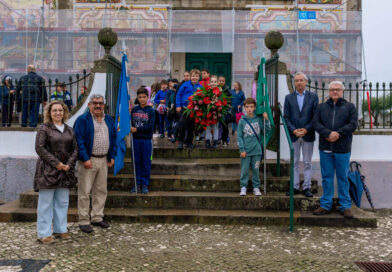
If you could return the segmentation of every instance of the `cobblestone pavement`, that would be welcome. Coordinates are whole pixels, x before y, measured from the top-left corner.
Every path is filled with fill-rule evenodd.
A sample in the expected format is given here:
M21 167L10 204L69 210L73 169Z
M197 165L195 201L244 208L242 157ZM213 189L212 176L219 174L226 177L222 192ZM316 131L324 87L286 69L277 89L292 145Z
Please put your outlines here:
M69 224L72 237L71 241L59 241L54 245L41 245L36 242L35 223L0 223L0 271L20 271L20 269L2 269L1 260L18 260L22 259L51 260L41 271L257 271L362 271L354 265L353 261L381 261L392 262L392 214L381 215L378 229L355 229L308 227L296 228L295 233L289 233L285 227L225 226L218 225L158 224L123 224L115 223L107 230L98 229L91 235L80 233L77 224Z

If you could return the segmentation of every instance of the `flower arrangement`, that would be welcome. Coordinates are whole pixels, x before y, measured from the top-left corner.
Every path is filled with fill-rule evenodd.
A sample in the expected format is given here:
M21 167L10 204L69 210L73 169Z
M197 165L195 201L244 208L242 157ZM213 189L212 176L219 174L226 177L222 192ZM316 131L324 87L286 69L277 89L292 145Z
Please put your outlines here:
M185 114L191 118L194 118L195 120L196 129L200 131L206 130L206 127L210 125L214 125L220 121L223 121L223 119L226 115L229 109L228 100L229 98L222 92L221 88L217 87L213 88L206 86L198 89L193 95L188 98L189 102L186 110L185 109Z

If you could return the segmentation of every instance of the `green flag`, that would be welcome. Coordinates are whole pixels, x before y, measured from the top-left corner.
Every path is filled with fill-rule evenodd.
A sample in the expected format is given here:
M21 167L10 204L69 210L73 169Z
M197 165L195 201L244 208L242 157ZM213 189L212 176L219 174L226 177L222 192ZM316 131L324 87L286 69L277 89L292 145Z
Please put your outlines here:
M271 129L268 131L266 131L266 136L265 134L266 140L265 145L267 146L268 144L271 139L272 135L274 135L274 131L275 127L272 113L269 101L268 89L266 76L265 71L265 65L266 61L264 57L261 60L258 78L257 87L257 96L256 94L257 102L256 115L262 115L265 111L268 115L268 117L270 124Z

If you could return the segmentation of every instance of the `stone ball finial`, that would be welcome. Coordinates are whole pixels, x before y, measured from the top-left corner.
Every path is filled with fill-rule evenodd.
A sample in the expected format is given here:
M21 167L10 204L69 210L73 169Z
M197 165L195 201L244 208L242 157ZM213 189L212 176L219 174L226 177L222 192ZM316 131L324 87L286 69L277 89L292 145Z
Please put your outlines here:
M273 30L268 32L265 37L265 44L267 48L271 50L271 55L274 56L276 55L278 50L283 46L284 42L284 38L281 32Z
M110 51L113 46L117 43L118 37L116 32L112 30L113 29L109 27L105 27L100 30L98 34L98 40L101 45L105 48L105 55L110 55Z

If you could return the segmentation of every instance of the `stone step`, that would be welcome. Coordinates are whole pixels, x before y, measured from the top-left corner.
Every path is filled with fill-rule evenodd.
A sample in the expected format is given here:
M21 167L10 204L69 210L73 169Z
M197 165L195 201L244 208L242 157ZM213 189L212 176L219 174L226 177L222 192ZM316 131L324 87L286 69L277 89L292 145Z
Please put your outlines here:
M132 194L128 192L118 191L109 191L106 203L106 208L130 208L153 209L204 209L227 210L270 210L285 211L289 210L289 198L283 193L269 193L260 197L256 197L250 193L245 197L241 197L238 192L195 192L173 191L151 191L148 195L138 194ZM295 206L295 210L304 211L313 210L319 206L319 197L306 198L302 195L296 195L294 198ZM20 205L24 208L37 208L38 194L31 190L24 193L20 194ZM77 208L77 190L70 190L70 208ZM337 204L337 198L333 201Z
M152 159L151 174L160 175L191 175L214 176L236 176L240 174L240 158L221 158L185 159L177 159L168 158L164 159ZM124 161L124 167L118 174L133 174L133 165L130 158L126 158ZM267 160L267 175L276 175L276 160ZM281 160L281 176L289 176L289 163ZM263 175L263 162L260 168L261 175ZM113 169L109 169L109 173L113 173Z
M105 209L105 220L114 222L131 223L179 223L202 224L241 224L265 226L272 225L289 226L289 212L285 211L260 211L238 210L219 210L185 209ZM362 227L377 228L377 218L372 213L363 211L359 209L352 209L356 218L348 220L344 219L339 213L333 213L323 216L315 216L310 212L306 212L294 211L294 221L295 227L300 226L348 227ZM19 200L0 206L0 222L36 222L37 215L36 209L19 207ZM68 212L68 218L69 222L77 222L77 208L70 208Z
M239 175L235 176L211 176L189 175L151 175L149 187L151 191L188 191L211 192L238 192L240 188L239 181ZM129 191L134 185L134 174L119 174L115 176L109 174L108 181L108 190L121 191ZM284 192L289 191L290 177L279 177L267 176L267 192ZM312 180L312 185L311 190L317 193L318 189L318 184L317 180ZM261 174L261 187L263 190L263 178ZM251 178L248 184L249 192L251 188Z
M170 147L164 147L154 148L153 153L153 158L170 158L185 159L208 158L239 158L239 152L238 148L225 148L211 149L207 149L203 147L197 147L191 150L185 148L181 150L177 149L175 144ZM131 149L127 147L126 153L126 157L131 158L132 156Z

